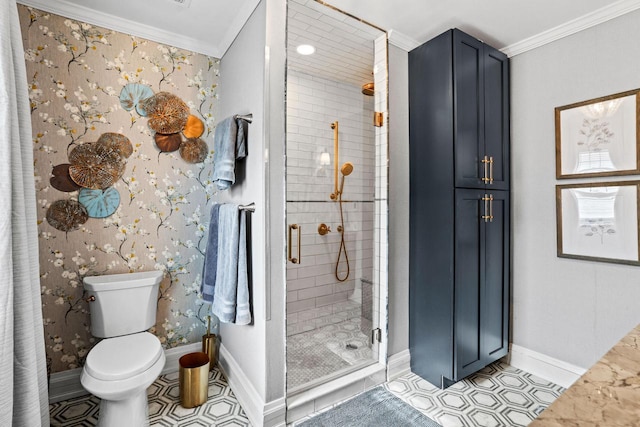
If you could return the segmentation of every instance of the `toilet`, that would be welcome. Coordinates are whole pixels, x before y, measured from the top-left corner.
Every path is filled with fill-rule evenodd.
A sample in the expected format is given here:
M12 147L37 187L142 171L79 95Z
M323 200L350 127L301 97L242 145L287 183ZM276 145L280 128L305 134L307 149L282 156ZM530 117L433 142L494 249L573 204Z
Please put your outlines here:
M162 271L145 272L84 277L84 287L88 295L91 320L91 332L94 337L104 338L89 351L81 375L81 384L88 392L101 399L98 425L104 427L119 426L148 426L148 414L147 388L157 379L165 365L165 355L157 336L145 331L155 324L159 284L164 276Z

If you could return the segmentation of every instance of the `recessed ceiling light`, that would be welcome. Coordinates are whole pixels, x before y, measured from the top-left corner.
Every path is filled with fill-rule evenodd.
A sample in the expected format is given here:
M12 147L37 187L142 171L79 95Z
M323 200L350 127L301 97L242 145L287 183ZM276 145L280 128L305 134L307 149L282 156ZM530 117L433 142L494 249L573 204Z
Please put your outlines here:
M307 44L302 44L297 47L297 52L302 55L310 55L314 53L315 51L315 47L311 45Z

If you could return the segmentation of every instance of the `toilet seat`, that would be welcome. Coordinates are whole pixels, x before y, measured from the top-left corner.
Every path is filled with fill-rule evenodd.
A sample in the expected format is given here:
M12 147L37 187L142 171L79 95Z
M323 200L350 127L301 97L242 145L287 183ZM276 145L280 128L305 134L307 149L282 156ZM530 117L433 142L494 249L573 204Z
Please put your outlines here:
M156 336L147 332L133 334L105 339L100 342L88 353L84 368L89 375L98 380L115 381L130 378L147 370L158 361L163 354L162 346Z

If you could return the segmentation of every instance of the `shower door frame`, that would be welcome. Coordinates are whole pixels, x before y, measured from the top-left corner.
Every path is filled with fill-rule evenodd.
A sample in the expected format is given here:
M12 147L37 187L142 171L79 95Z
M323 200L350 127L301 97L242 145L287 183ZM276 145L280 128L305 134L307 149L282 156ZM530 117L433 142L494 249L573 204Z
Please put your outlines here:
M388 120L388 33L369 23L342 11L319 0L314 0L317 2L379 30L380 36L377 41L384 38L384 65L381 79L376 78L376 87L384 88L375 96L374 111L383 113L382 127L375 127L374 143L376 147L375 162L375 195L373 200L374 208L374 246L373 250L374 264L372 268L374 275L374 286L377 286L377 296L374 300L373 310L378 309L378 322L372 324L372 335L378 335L377 350L377 359L371 359L371 363L364 366L357 367L338 377L316 384L316 381L311 381L312 387L303 387L299 391L297 386L292 394L287 387L285 378L285 393L288 411L323 395L361 380L368 381L370 385L386 381L388 330L388 178L389 141ZM285 88L285 124L288 120L288 77L289 72L287 66ZM285 130L285 195L288 182L288 171L286 162L289 134ZM289 225L289 199L285 196L285 224ZM285 260L285 275L289 260ZM287 352L285 344L285 367L287 358ZM287 240L287 253L291 249ZM378 139L383 137L384 141L380 144ZM285 308L285 321L288 313ZM286 308L286 287L285 289L285 306ZM376 63L376 53L373 66ZM377 329L379 334L373 334ZM285 333L285 343L288 339Z

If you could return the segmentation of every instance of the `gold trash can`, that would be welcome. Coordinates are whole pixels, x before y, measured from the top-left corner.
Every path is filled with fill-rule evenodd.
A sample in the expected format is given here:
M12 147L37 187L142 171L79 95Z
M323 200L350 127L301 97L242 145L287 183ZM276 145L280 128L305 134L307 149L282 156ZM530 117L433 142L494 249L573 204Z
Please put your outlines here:
M216 334L209 333L202 336L202 351L208 355L210 363L209 366L209 371L213 370L216 365L217 359L216 353L217 353L217 344L216 340L217 340Z
M193 352L180 357L179 362L179 379L180 403L183 408L192 408L203 404L207 401L208 395L209 359L206 353L200 352Z

